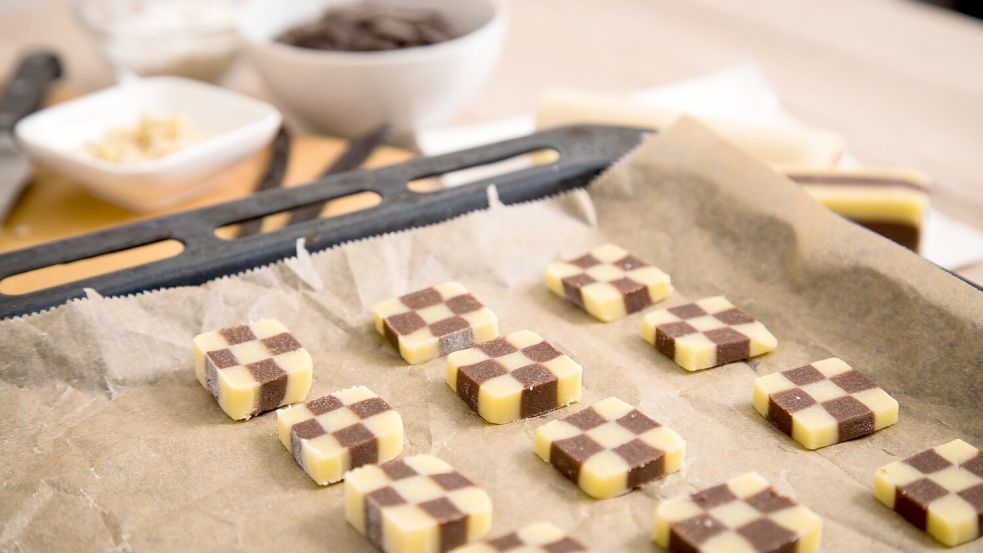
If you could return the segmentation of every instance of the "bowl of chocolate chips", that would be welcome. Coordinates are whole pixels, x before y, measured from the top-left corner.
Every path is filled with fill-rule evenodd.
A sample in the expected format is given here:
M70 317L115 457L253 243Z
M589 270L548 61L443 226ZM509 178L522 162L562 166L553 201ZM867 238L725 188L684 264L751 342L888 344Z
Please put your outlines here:
M245 53L283 108L312 130L347 137L358 136L384 123L401 133L443 121L478 91L492 73L504 44L507 18L500 0L296 0L252 0L238 13L237 28L245 44Z

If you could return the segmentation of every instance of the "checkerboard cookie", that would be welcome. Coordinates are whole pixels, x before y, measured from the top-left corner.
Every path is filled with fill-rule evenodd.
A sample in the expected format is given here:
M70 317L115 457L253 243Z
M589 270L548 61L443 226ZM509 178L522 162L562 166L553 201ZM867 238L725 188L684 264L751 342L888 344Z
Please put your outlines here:
M417 455L379 465L366 465L349 472L345 478L346 518L351 525L366 537L374 546L387 553L425 553L442 552L485 538L491 526L492 506L489 496L482 490L444 461L431 455Z
M547 522L538 522L524 526L516 531L496 538L473 544L468 545L455 549L453 553L591 553L588 549L577 541L569 537L560 529L551 523Z
M550 290L573 303L597 319L607 322L614 321L665 299L673 291L667 274L632 255L627 251L615 245L604 244L579 257L569 261L550 263L546 270L546 282Z
M645 316L642 323L642 338L686 370L696 371L748 359L774 350L777 346L777 340L762 324L738 308L723 296L717 296L700 300L694 303L653 311Z
M553 465L561 474L575 483L588 495L601 499L615 497L681 468L686 444L679 435L618 398L609 397L573 414L540 426L535 432L535 452L539 457Z
M582 367L532 331L523 330L449 355L446 379L449 386L474 410L488 422L499 424L536 416L580 400Z
M778 492L759 474L751 472L731 479L722 484L701 490L691 495L662 501L656 508L654 542L671 552L809 553L817 549L821 538L822 519L812 511Z
M497 319L494 313L480 302L461 284L454 282L447 282L442 284L377 303L374 309L376 329L398 349L402 357L410 364L422 363L498 337Z
M312 358L282 323L273 318L199 334L192 340L196 378L214 397L223 411L234 420L247 419L260 413L305 399L312 385Z
M339 391L302 404L297 404L277 411L277 424L280 440L302 468L321 486L341 480L346 471L363 465L388 461L398 456L403 449L403 424L399 413L391 408L388 403L366 387L359 386Z
M882 503L895 511L909 522L945 545L954 546L977 539L983 529L983 452L962 440L957 439L924 451L902 461L895 461L879 469L875 474L874 495Z
M899 403L868 378L838 358L830 358L804 366L756 378L754 386L753 404L756 410L774 424L779 430L792 437L806 449L814 449L865 436L898 422Z

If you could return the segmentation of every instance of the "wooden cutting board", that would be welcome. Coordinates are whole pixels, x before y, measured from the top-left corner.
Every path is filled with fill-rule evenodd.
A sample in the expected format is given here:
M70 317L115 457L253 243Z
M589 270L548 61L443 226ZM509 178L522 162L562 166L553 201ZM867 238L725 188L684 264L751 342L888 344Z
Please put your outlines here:
M92 196L69 177L56 174L40 166L0 231L0 253L33 246L40 243L58 240L112 226L233 200L253 193L270 156L268 148L254 156L235 165L218 177L219 181L209 193L194 200L156 212L139 214L130 212ZM20 294L177 255L183 249L179 241L164 241L142 247L12 276L0 281L0 292L7 294ZM347 142L340 139L320 136L302 135L292 137L290 158L284 186L295 186L313 180L345 150ZM372 196L363 194L339 199L329 203L322 212L322 217L341 214L369 207L377 202ZM378 167L403 161L412 157L413 153L390 147L381 147L367 161L363 167ZM264 220L264 230L284 221L285 217Z

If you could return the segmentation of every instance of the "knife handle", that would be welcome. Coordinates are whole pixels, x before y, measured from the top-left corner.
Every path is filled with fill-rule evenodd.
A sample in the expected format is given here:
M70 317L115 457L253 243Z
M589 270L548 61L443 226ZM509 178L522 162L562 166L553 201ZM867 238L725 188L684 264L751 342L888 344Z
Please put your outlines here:
M22 57L15 72L7 83L0 101L0 131L11 131L18 121L39 108L44 100L47 89L50 83L62 76L62 65L57 55L50 51L36 51Z

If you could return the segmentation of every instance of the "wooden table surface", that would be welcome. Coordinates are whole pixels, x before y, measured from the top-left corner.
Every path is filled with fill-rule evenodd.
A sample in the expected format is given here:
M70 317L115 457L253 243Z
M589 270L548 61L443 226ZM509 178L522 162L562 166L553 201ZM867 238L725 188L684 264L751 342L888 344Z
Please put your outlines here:
M929 172L937 182L932 199L938 211L983 230L983 64L983 22L908 0L757 0L749 3L730 0L504 0L512 12L509 41L501 63L491 82L451 123L471 123L531 112L541 90L554 85L609 91L629 91L693 77L741 62L756 61L776 88L789 112L810 125L836 130L845 136L852 154L870 164L908 166ZM66 3L50 0L0 10L0 71L8 71L19 49L32 44L57 47L67 62L66 86L82 92L112 84L112 75L89 36L76 24ZM251 94L267 96L255 74L247 67L238 67L228 80L232 87ZM982 263L959 269L967 277L983 283Z

